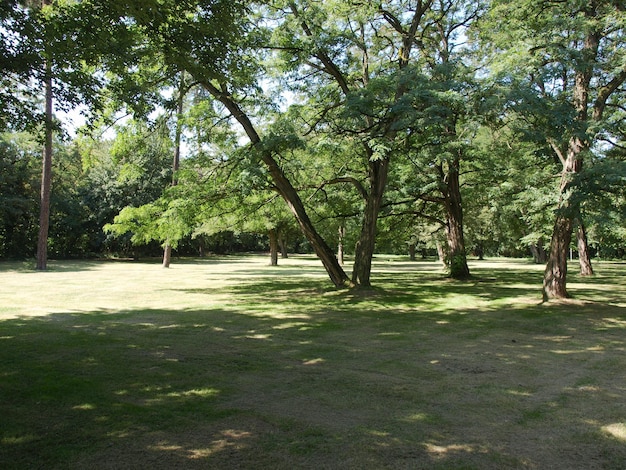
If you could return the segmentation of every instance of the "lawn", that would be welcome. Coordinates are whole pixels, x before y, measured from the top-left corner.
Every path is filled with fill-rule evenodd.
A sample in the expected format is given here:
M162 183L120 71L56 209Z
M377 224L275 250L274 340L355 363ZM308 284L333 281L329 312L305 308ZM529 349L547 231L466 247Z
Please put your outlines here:
M280 267L270 267L265 256L230 257L175 261L169 270L154 262L51 262L48 273L33 272L28 264L1 262L0 271L0 469L494 469L625 469L626 461L626 263L595 263L596 276L580 278L573 263L568 285L574 300L541 304L542 267L522 260L471 261L473 280L462 282L447 280L436 263L381 256L376 259L372 291L335 291L317 260L302 256L280 261Z

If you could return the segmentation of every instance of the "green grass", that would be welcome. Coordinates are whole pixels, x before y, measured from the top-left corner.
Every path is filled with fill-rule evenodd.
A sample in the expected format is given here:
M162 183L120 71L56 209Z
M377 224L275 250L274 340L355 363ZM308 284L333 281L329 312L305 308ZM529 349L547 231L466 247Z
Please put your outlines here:
M444 278L436 263L377 258L371 292L334 290L319 263L311 257L294 257L270 268L265 257L246 256L176 261L168 271L156 263L112 262L51 262L49 272L38 273L21 263L0 262L0 469L224 468L483 469L487 468L626 469L626 264L598 262L594 278L580 278L572 265L569 285L574 301L541 304L542 268L520 260L472 261L473 280L458 283Z

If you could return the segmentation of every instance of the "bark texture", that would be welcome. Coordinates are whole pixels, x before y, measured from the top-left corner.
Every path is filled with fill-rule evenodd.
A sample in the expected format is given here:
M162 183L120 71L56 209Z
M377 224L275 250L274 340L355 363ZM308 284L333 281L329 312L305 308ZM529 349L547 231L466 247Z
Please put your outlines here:
M459 280L470 278L470 271L467 262L463 228L463 218L462 201L460 189L459 176L460 159L458 158L449 163L446 173L441 166L440 171L442 175L442 179L444 183L443 192L444 205L447 219L446 229L446 233L448 248L447 261L450 277Z
M574 220L580 213L580 202L571 194L576 190L572 185L574 175L581 172L583 165L583 156L590 146L587 136L575 135L569 139L565 156L559 155L563 166L561 180L559 205L551 241L550 254L544 275L543 286L543 300L566 298L568 294L566 289L567 267L567 256L570 245ZM576 120L582 127L589 122L589 102L590 88L601 37L599 30L592 29L587 34L583 43L580 56L583 62L575 74L572 98L572 103L577 113ZM599 120L612 88L617 83L623 83L626 74L622 73L622 77L618 76L605 87L593 104L592 113L592 120ZM590 19L594 18L596 14L597 2L591 1L584 11L585 16Z
M352 276L352 283L364 287L371 287L371 270L373 254L375 249L377 222L387 181L388 174L389 160L385 158L377 160L369 161L370 192L367 197L360 236L355 249L355 258Z

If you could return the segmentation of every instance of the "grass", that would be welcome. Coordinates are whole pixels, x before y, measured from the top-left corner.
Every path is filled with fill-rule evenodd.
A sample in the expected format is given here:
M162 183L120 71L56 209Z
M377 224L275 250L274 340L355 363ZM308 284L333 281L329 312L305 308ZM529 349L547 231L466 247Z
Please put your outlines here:
M270 267L262 256L177 260L168 271L156 263L112 262L51 262L49 272L39 273L22 264L0 262L0 468L93 469L143 468L488 469L493 468L626 469L626 264L597 262L594 278L571 275L568 285L574 301L541 304L541 267L513 260L473 261L471 282L445 280L436 263L403 261L399 258L376 258L373 291L335 291L316 260L304 256L281 261L281 266Z

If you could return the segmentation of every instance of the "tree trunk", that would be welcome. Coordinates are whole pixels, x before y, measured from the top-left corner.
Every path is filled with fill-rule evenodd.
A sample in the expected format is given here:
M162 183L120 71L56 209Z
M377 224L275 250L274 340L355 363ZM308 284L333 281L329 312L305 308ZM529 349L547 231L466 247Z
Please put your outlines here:
M352 275L352 284L370 288L371 265L375 247L377 224L378 217L388 176L389 160L385 158L373 160L369 157L369 168L370 192L367 197L360 236L355 248L355 257Z
M448 266L451 278L462 280L470 277L470 272L468 267L464 241L462 203L459 180L459 171L460 159L457 158L449 164L448 171L444 178L445 185L444 196L444 203L447 217L446 232L448 247Z
M287 242L284 235L279 231L278 236L278 243L281 256L281 259L288 259L288 255Z
M40 198L40 206L39 229L37 249L37 262L36 269L43 271L47 269L47 263L48 257L47 248L49 227L52 171L52 157L53 111L52 106L53 98L51 65L48 58L45 66L46 74L44 82L45 94L45 130ZM43 5L49 4L49 0L44 0Z
M339 262L343 267L345 259L344 246L344 241L346 230L344 225L343 224L339 226L338 231L338 241L337 258Z
M579 203L572 196L571 180L573 174L580 172L582 168L581 152L586 147L579 138L575 137L570 142L561 178L560 191L560 197L557 214L552 236L548 261L544 272L543 289L543 300L568 298L566 286L567 274L567 265L574 220L579 213Z
M270 229L268 233L269 238L270 254L270 266L278 266L278 237L276 229Z
M559 206L551 242L550 254L544 275L543 288L543 297L544 301L555 298L564 298L568 296L566 288L567 262L567 255L570 245L574 219L580 215L580 201L570 193L576 189L571 187L572 176L582 170L584 152L589 149L589 141L579 135L576 135L569 140L565 157L560 156L563 166L561 178ZM581 56L587 59L585 66L576 71L572 95L573 106L577 113L576 122L583 127L587 127L589 116L589 91L600 40L600 32L592 30L586 35L581 52ZM603 106L610 92L610 86L602 91L604 98L598 97L593 105L593 119L597 120L601 118ZM596 8L585 11L585 14L593 16ZM622 78L613 84L617 87L625 80Z
M558 215L554 226L548 261L544 274L543 287L543 297L544 301L557 298L567 298L568 294L566 288L567 264L569 247L571 241L572 227L572 221L570 217Z
M185 88L184 72L181 72L181 78L179 83L179 87L177 101L177 111L175 137L175 147L172 165L172 180L171 185L176 187L177 183L176 174L180 166L180 153L182 129L182 118L184 102L184 86ZM165 243L162 266L165 268L170 268L172 248L169 240Z
M264 149L259 149L261 159L267 168L277 191L285 201L299 224L301 230L325 268L331 280L336 287L346 287L350 285L349 278L339 263L333 251L315 228L309 217L298 193L274 158L270 150ZM241 125L249 138L253 148L258 148L261 140L252 122L236 102L232 98L232 96L225 87L218 88L209 82L203 82L203 86L218 100L227 108L232 115Z
M536 243L529 244L529 248L533 257L534 263L539 264L543 264L547 262L547 255L546 251L543 246L543 239L539 238Z
M438 257L438 258L444 269L447 269L448 265L447 260L447 255L444 248L443 244L438 240L436 242L436 246Z
M162 266L165 268L169 268L170 266L171 261L172 249L171 245L168 243L165 244L164 250Z
M587 236L584 224L581 219L579 220L577 234L577 244L579 256L580 270L580 274L583 276L590 276L594 274L591 262L590 253L589 253Z
M412 242L408 244L409 257L410 261L415 261L416 259L416 244Z

